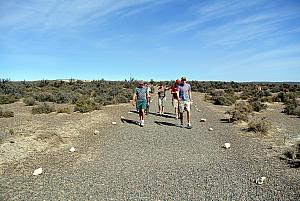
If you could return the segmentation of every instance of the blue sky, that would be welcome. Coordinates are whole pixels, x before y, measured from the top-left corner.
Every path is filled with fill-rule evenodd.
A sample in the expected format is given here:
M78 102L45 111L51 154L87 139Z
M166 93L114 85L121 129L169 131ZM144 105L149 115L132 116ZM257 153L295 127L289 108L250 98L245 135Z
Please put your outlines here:
M300 81L300 0L253 0L249 1L221 0L120 0L12 0L8 1L0 0L0 77L15 80L61 79L65 78L122 80L130 78L149 80L174 80L184 75L191 80L254 81Z

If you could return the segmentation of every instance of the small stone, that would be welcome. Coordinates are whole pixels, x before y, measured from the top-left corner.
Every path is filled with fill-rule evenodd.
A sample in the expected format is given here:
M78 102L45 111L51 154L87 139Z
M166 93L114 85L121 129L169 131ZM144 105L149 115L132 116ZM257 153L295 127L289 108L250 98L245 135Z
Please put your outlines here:
M124 119L126 118L122 116L119 118Z
M34 170L33 175L36 176L42 174L43 170L42 172L42 168L37 168L39 169Z
M202 122L206 122L207 120L203 118L199 121Z
M213 128L209 128L209 131L213 131Z
M128 114L132 114L131 110L130 112L129 110Z
M229 147L230 149L230 143L225 143L224 146L224 148L228 149Z
M94 133L95 135L99 135L97 134L101 133L97 130L95 130Z
M74 147L71 147L70 150L70 152L75 152L76 151Z
M116 125L118 123L116 122L112 122L113 125Z
M265 179L267 178L265 177L261 177L257 179L256 178L256 183L260 185L262 185L263 184Z

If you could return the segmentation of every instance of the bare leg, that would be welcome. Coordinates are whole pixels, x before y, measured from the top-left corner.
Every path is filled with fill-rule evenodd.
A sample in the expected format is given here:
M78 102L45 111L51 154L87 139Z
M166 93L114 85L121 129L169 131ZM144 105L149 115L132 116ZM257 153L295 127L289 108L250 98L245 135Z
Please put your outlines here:
M141 121L144 120L144 109L140 109L139 113L139 117Z
M180 119L182 126L183 124L183 113L180 113Z
M187 113L187 120L188 124L190 124L191 116L191 114L188 110Z

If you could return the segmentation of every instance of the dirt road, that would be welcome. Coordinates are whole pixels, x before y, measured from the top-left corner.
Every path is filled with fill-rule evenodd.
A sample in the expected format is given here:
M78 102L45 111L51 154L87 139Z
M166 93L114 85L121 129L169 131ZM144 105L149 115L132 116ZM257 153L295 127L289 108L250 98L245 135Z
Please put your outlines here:
M25 160L9 164L4 168L0 180L0 200L300 200L300 184L299 169L289 168L284 161L278 160L278 153L274 152L262 139L241 134L240 128L219 120L225 117L223 113L213 107L210 103L204 102L200 96L195 96L194 103L200 109L200 113L193 106L192 115L193 129L181 128L177 126L180 122L174 118L169 96L166 108L166 115L162 116L155 115L157 108L155 97L150 110L152 114L146 115L145 127L141 128L134 122L138 120L137 114L127 112L133 110L133 106L127 105L105 107L102 112L110 115L106 121L97 121L96 111L86 118L92 118L93 122L78 131L80 134L72 140L69 146L52 152L38 152ZM32 175L33 170L43 167L43 174L36 176ZM255 181L260 177L267 177L263 185L258 185ZM225 150L222 146L227 142L231 144L231 148ZM75 147L77 151L73 153L68 152L71 145ZM94 135L94 129L101 131L98 135ZM200 118L206 118L208 122L200 122ZM116 121L118 125L112 125L110 121ZM124 116L125 121L121 121L120 116ZM214 131L209 131L210 126Z

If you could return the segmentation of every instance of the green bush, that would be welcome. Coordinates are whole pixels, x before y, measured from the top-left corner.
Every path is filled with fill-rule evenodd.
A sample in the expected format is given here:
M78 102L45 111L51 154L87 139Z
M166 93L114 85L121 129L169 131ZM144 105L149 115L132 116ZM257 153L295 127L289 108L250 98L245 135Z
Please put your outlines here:
M245 102L241 102L237 104L236 104L233 109L227 111L227 112L225 113L230 115L230 119L229 120L230 122L243 121L247 122L249 120L248 116L253 110L251 105L245 103Z
M32 97L27 97L23 99L23 103L24 102L26 106L32 106L36 104L36 100Z
M55 111L55 109L54 105L51 105L47 103L43 103L39 104L39 105L32 108L32 114L43 114L43 113L47 114Z
M248 124L248 131L252 131L256 133L267 133L271 128L271 123L265 119L255 119L257 120L250 121Z
M71 98L70 94L62 92L60 92L56 94L55 93L54 98L55 102L59 104L66 103L67 103L71 102Z
M214 104L217 105L223 105L230 106L236 102L236 98L234 96L230 95L226 95L224 96L220 96L216 98Z
M59 113L64 113L71 114L71 108L69 107L61 107L57 108L56 112Z
M254 101L256 102L252 102L250 103L253 109L253 111L260 112L262 110L266 109L267 107L267 105L262 103L259 101Z
M101 105L99 104L97 104L93 101L89 99L81 99L76 102L75 111L78 111L82 113L90 112L94 110L99 110L101 109Z
M0 118L4 118L3 117L5 118L14 117L14 112L12 111L4 111L0 110Z
M286 113L288 115L297 115L296 113L296 109L298 106L298 104L296 100L292 100L288 102L287 102L285 107L283 111L283 113Z
M274 101L277 102L288 102L289 98L287 94L283 92L278 93L274 98Z
M54 102L54 97L52 93L48 92L38 92L40 93L35 93L34 96L35 99L40 102Z
M11 94L7 95L0 95L0 104L8 104L13 103L19 100L17 98L15 95Z

